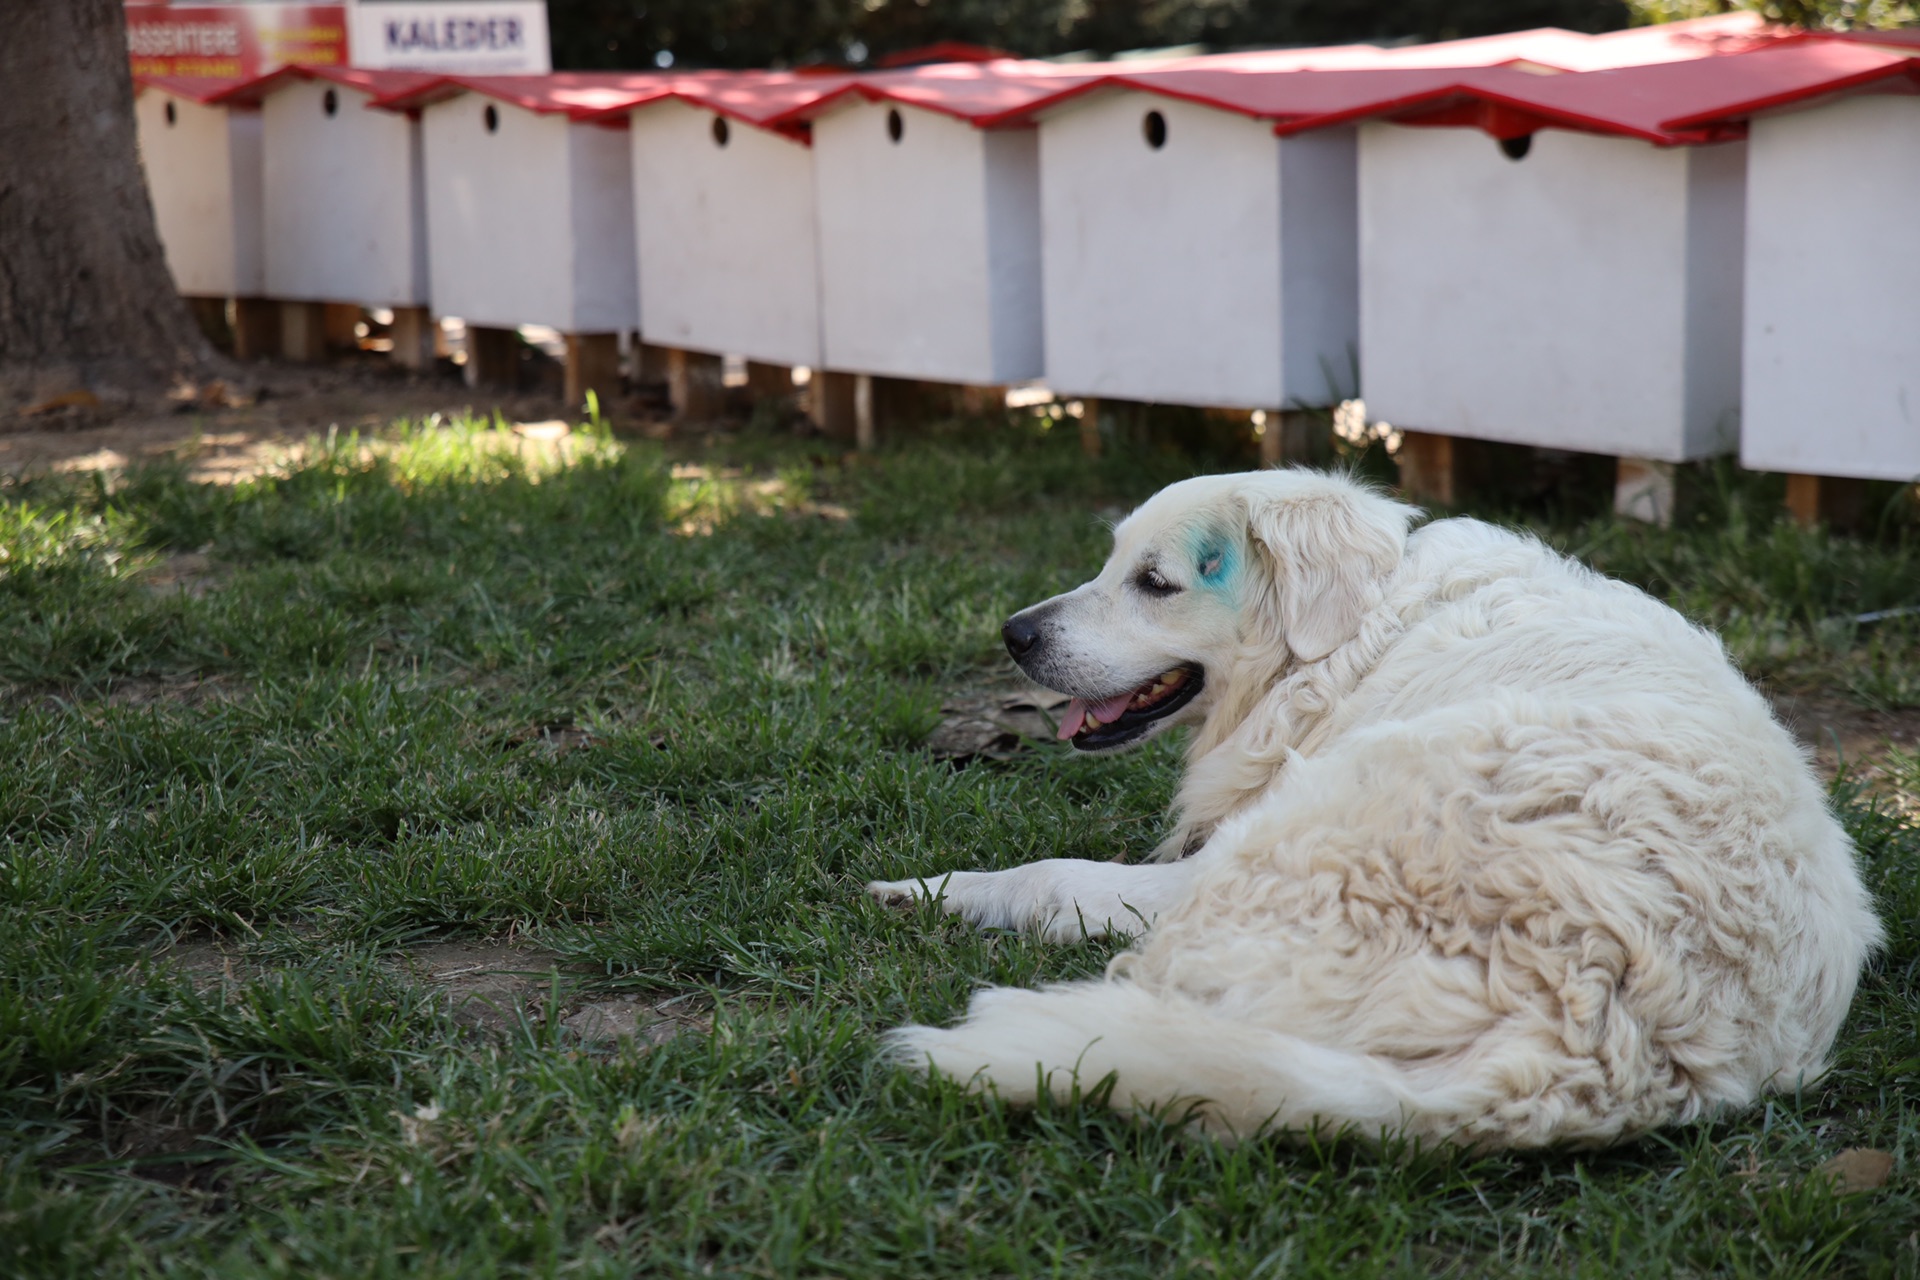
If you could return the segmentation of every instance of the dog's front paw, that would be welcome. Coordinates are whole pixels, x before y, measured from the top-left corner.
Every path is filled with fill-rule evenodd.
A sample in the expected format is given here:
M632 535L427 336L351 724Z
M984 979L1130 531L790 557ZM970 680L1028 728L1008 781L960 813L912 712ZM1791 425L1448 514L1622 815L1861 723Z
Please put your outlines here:
M865 886L866 892L886 907L902 910L914 909L920 902L937 898L942 900L942 905L951 913L956 909L945 903L944 896L945 882L950 877L938 876L933 878L890 881L872 881Z

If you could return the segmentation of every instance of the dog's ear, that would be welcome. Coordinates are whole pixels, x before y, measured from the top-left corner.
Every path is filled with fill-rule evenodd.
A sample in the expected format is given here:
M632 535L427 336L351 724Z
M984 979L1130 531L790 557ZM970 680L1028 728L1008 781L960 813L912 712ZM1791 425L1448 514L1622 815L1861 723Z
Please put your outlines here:
M1278 631L1299 661L1316 661L1355 636L1364 615L1382 601L1384 580L1401 562L1414 510L1342 477L1303 472L1261 472L1243 492L1252 542L1264 552L1273 581L1266 603L1274 616L1264 620Z

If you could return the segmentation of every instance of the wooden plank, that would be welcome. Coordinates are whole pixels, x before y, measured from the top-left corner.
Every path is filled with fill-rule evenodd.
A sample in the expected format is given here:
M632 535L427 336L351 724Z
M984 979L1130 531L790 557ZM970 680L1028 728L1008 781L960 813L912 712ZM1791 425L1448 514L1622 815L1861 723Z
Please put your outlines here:
M391 360L402 367L419 370L430 368L435 361L435 341L439 331L427 307L398 307L393 309L393 321L391 327Z
M746 364L746 390L755 399L778 398L790 397L795 393L792 366L748 360Z
M234 333L228 318L228 300L222 296L186 296L185 300L198 327L212 346L223 352L232 353L234 345Z
M1259 438L1260 460L1262 467L1312 465L1326 462L1331 451L1330 438L1331 427L1326 415L1306 410L1266 410Z
M866 374L856 374L853 383L853 413L856 448L863 452L872 451L877 445L877 429L874 400L874 376Z
M1868 482L1848 478L1795 474L1788 474L1785 505L1794 523L1811 530L1822 526L1856 532L1866 524L1870 505Z
M1674 463L1622 457L1617 460L1614 511L1616 515L1664 527L1670 527L1674 516L1676 495L1676 473Z
M1418 503L1452 506L1457 502L1455 440L1449 436L1427 432L1403 431L1401 447L1396 456L1400 474L1400 488L1407 497Z
M1081 400L1082 411L1079 420L1079 441L1083 455L1090 460L1096 460L1101 457L1103 449L1100 400L1089 397Z
M854 393L855 375L815 368L812 372L806 399L808 415L818 430L828 439L849 443L855 438Z
M722 418L724 411L724 370L722 357L675 348L668 351L667 365L669 396L675 419L687 422L709 422Z
M279 355L281 308L276 300L254 297L233 299L234 355L240 360L255 360Z
M326 305L316 302L283 301L279 304L280 314L280 354L284 359L305 363L320 363L326 359Z
M517 330L470 325L466 329L466 360L463 372L468 387L499 389L513 389L517 384L520 366L520 342Z
M325 349L332 352L355 352L359 350L358 327L363 318L363 310L359 304L329 302L324 304L323 332Z
M665 386L669 381L672 349L652 343L638 342L635 348L635 383L644 386Z
M589 390L596 396L603 413L608 413L623 393L617 333L571 334L565 334L564 400L571 411L583 412Z

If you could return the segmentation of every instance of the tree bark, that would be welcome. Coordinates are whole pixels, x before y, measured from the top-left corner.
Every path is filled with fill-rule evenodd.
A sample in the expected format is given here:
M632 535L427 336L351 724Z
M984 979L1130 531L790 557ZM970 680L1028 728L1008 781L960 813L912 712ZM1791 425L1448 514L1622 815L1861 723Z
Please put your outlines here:
M136 143L123 0L25 0L10 6L7 36L0 43L0 271L0 403L85 389L100 393L134 392L164 383L171 375L204 373L215 358L173 285L160 245Z

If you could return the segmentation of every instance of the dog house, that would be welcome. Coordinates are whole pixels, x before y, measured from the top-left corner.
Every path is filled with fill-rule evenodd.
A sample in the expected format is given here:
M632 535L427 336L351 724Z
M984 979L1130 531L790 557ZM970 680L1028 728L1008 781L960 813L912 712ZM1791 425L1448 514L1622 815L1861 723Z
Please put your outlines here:
M1747 118L1756 110L1828 92L1858 76L1888 75L1894 56L1816 40L1727 56L1580 75L1540 76L1504 68L1473 72L1419 105L1400 104L1359 130L1362 389L1371 414L1413 432L1617 455L1622 458L1623 502L1648 483L1671 490L1658 465L1734 450L1739 444Z
M219 98L237 85L235 81L140 77L135 105L138 140L161 244L178 290L189 297L226 299L259 295L264 288L262 148L262 117L257 110L221 105Z
M1093 78L1034 63L947 64L869 77L788 117L812 120L825 365L834 371L969 384L999 384L1037 377L1044 371L1041 301L1039 170L1036 131L1024 125L1031 109Z
M813 161L804 127L775 127L775 121L847 84L845 76L763 74L699 81L677 80L671 90L630 109L630 139L641 331L647 342L674 349L742 356L765 364L819 366L822 356L819 267Z
M421 88L430 78L422 74L329 67L287 67L228 93L227 101L258 104L264 132L265 289L275 299L321 302L352 302L381 307L422 307L428 300L426 234L419 122L404 113L370 109L376 99Z
M620 389L619 335L638 329L631 158L625 117L619 109L660 90L655 77L638 74L554 73L545 76L444 76L419 89L378 99L382 107L420 110L430 295L436 311L468 325L467 376L472 383L512 383L516 359L510 332L528 324L552 327L566 336L566 400L578 404L590 390L607 399Z
M389 109L420 109L430 294L438 311L478 326L509 329L537 323L571 334L617 333L638 327L630 150L624 117L585 118L610 112L652 91L648 76L561 73L539 76L444 77L416 90L379 99Z
M1038 129L1047 381L1059 393L1207 406L1278 409L1330 403L1352 395L1358 340L1355 131L1350 125L1275 137L1274 123L1425 92L1449 81L1452 71L1301 71L1297 55L1233 71L1197 67L1113 78L1046 111Z
M218 100L229 107L257 109L262 129L263 289L278 304L282 354L317 360L323 354L329 304L344 310L348 335L362 305L395 311L393 351L398 360L416 366L431 360L426 244L418 121L405 114L368 109L376 98L421 87L430 77L416 73L288 66L223 92Z
M1802 111L1764 116L1752 122L1749 144L1741 462L1746 467L1812 477L1910 481L1920 478L1920 256L1910 250L1916 209L1920 211L1920 99L1905 76L1897 83L1906 92L1853 96Z

